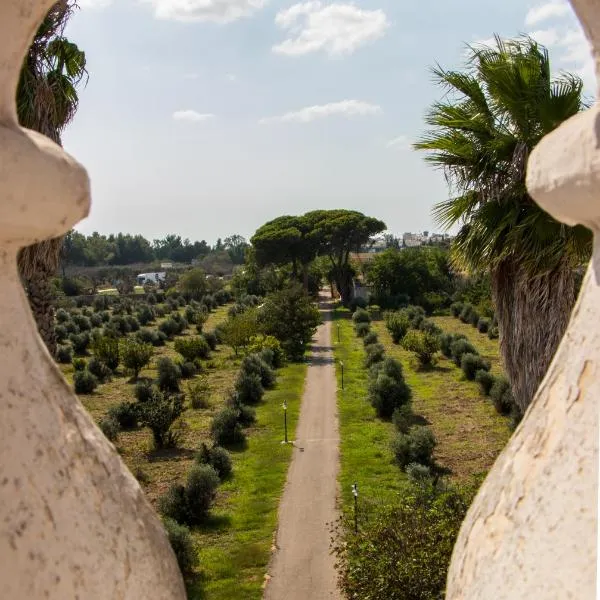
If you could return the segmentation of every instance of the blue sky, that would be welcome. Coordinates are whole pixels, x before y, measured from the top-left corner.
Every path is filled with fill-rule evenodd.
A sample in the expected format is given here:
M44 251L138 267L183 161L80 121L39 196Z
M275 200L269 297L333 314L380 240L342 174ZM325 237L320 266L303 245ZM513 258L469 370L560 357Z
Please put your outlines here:
M424 163L422 155L411 150L409 145L424 130L423 117L428 106L441 95L429 73L429 66L460 67L466 43L489 40L495 32L507 38L528 32L550 48L554 68L580 72L591 96L595 88L593 69L586 42L568 4L562 0L525 3L521 1L441 0L363 0L359 2L257 0L79 0L81 7L69 25L67 35L86 51L90 78L80 95L79 113L64 135L65 148L87 167L92 181L92 212L78 227L84 233L138 232L152 239L170 233L211 242L236 232L248 237L264 222L282 214L296 214L318 208L352 208L384 220L392 232L432 230L431 206L448 196L444 178Z

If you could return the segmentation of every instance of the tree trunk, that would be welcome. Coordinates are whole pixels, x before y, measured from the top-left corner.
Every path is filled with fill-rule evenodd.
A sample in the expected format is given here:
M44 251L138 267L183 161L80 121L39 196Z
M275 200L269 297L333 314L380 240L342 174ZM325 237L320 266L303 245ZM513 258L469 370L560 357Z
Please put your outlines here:
M515 263L505 260L492 275L492 284L500 334L500 349L506 374L511 384L513 395L517 406L524 412L532 400L547 370L567 327L576 298L575 273L569 266L562 266L543 276L532 278Z
M302 265L303 273L303 286L305 294L308 295L309 291L309 274L308 265L304 264Z
M347 307L349 306L354 296L353 289L353 274L351 269L346 265L337 270L337 274L336 283L343 305Z

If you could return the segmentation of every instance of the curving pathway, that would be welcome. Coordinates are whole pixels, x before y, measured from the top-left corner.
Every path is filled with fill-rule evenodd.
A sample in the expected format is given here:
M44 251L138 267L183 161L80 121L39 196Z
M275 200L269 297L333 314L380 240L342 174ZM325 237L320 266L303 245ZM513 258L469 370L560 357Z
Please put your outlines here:
M269 579L264 596L265 600L337 600L341 598L336 586L335 558L330 555L330 524L339 516L336 509L339 444L335 369L331 341L331 308L329 300L320 295L320 307L324 322L318 329L314 340L297 429L294 453L288 473L286 485L279 509L279 521L275 552L270 566Z

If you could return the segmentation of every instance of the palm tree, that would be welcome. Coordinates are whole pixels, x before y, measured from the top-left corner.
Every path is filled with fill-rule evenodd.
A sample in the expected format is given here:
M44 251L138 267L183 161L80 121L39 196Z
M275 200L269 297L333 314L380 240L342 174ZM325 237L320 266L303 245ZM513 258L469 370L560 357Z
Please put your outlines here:
M60 0L50 10L38 30L24 62L17 91L17 108L20 125L41 133L61 145L61 132L74 116L78 106L77 85L87 76L85 53L63 36L65 26L77 5L74 0ZM50 352L54 354L56 350L54 327L53 293L50 281L57 269L62 245L62 237L41 242L23 249L19 255L19 269L39 331Z
M517 405L522 411L528 406L547 369L565 329L576 298L576 269L590 257L591 233L583 227L568 227L558 222L540 208L527 193L525 182L527 159L532 149L549 132L585 107L580 77L564 73L553 80L547 50L528 37L505 42L496 36L496 47L470 47L466 72L446 71L439 67L434 69L434 76L447 92L445 98L431 107L426 120L431 129L415 145L416 149L430 151L426 160L443 169L454 197L435 206L434 213L439 223L447 227L461 225L451 251L456 266L476 272L490 272L501 337L501 354Z

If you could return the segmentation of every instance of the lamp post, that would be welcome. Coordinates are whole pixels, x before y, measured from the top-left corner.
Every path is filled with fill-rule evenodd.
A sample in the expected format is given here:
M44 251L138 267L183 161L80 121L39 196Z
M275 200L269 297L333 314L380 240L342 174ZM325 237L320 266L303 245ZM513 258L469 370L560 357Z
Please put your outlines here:
M341 372L341 385L342 391L344 388L344 365L343 361L340 360Z
M282 443L286 444L290 443L288 442L287 421L287 403L284 399L284 401L282 405L284 413L284 440Z
M357 511L358 489L357 482L352 485L352 493L354 497L354 525L355 533L358 533Z
M340 325L341 324L337 323L337 333L338 343L340 343Z

